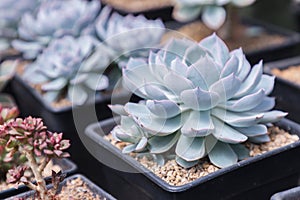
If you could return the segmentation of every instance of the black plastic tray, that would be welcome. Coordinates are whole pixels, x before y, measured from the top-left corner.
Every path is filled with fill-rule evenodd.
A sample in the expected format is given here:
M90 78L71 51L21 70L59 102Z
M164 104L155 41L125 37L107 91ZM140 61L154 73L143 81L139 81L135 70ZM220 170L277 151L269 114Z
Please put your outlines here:
M63 173L66 173L67 176L69 176L73 174L77 171L77 165L70 160L65 158L63 159L55 159L54 158L53 163L59 165L62 169ZM12 188L2 191L0 191L0 199L2 199L18 194L29 190L26 186L22 185L17 188ZM46 177L46 180L50 179L50 177Z
M300 123L300 108L299 104L300 100L300 85L289 80L280 77L276 77L275 85L273 91L271 95L276 97L276 108L283 110L289 113L287 117L288 118ZM300 65L300 56L296 57L295 57L282 60L265 64L264 71L269 74L272 74L271 70L275 68L280 69L280 70L285 69L291 66Z
M72 180L77 178L81 178L85 183L87 183L88 188L94 193L92 194L97 194L104 199L111 200L115 200L115 198L109 194L92 182L87 178L84 176L80 174L76 174L74 175L69 177L64 180L60 186L63 186L67 181ZM34 191L29 191L25 193L23 193L6 199L9 200L13 200L16 198L26 198L30 197L34 195ZM51 188L51 185L49 185L48 188Z
M91 175L98 184L97 179L101 180L105 179L110 181L110 184L101 186L118 198L123 199L195 199L267 199L276 191L297 185L300 174L300 142L297 142L240 162L229 167L224 168L183 186L173 186L168 184L152 173L131 157L123 154L116 148L107 141L102 138L117 124L113 118L101 122L89 125L86 129L86 136L91 139L86 145L96 158L101 161L105 161L100 170L96 170L98 174ZM300 125L286 119L276 124L276 125L288 131L292 134L300 135ZM124 188L120 188L120 184L127 186ZM108 166L115 166L114 169Z
M260 49L254 50L248 52L244 52L247 58L252 65L257 63L261 60L267 62L282 59L288 57L297 53L297 49L300 45L300 35L298 32L291 30L265 22L255 19L247 18L242 19L242 23L246 25L257 26L262 28L268 33L281 35L287 38L286 41L281 44L276 44L270 45ZM165 22L167 28L172 30L176 30L185 25L189 23L180 23L176 21Z

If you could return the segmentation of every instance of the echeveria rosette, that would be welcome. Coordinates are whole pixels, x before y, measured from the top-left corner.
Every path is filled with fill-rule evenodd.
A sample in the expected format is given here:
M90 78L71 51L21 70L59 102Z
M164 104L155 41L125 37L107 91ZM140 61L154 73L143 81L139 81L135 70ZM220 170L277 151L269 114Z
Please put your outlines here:
M23 14L27 12L33 12L40 2L39 0L24 0L20 1L10 0L1 0L0 3L0 50L2 49L6 49L10 47L10 40L17 37L17 26Z
M78 38L75 38L71 36L64 36L64 37L52 40L48 47L40 54L34 62L26 66L25 70L22 76L23 79L28 82L34 84L41 84L41 89L43 93L43 97L50 103L59 99L62 95L66 93L66 97L75 105L81 105L85 103L95 92L106 89L109 85L108 78L102 74L106 67L108 66L110 59L104 48L101 48L102 51L95 51L96 47L93 37L86 35Z
M242 7L250 5L256 1L254 0L176 0L176 4L175 8L173 12L173 16L176 20L181 21L189 21L194 19L198 17L201 12L202 14L202 19L205 24L210 28L216 30L222 26L225 21L226 17L226 11L224 7L227 4L232 4L235 6Z
M161 38L164 33L165 29L163 22L159 19L154 20L150 20L146 19L143 15L134 16L130 14L125 16L120 15L116 12L112 12L112 10L109 6L105 6L102 10L96 21L96 32L98 36L104 43L108 47L112 50L115 57L120 57L128 61L128 56L133 56L136 54L140 54L143 50L155 47L160 43Z
M194 166L202 157L207 156L213 164L219 167L227 167L248 156L248 150L240 144L248 140L252 142L260 143L269 141L266 124L279 120L287 114L280 111L270 111L275 105L275 98L269 97L274 85L274 77L262 73L262 61L251 67L241 49L237 49L230 52L224 42L214 34L202 40L199 44L185 39L179 40L175 39L170 41L164 48L155 53L150 53L148 61L141 59L130 59L127 66L123 68L123 82L126 87L135 94L145 99L142 103L128 103L124 105L114 105L110 108L121 117L121 123L113 132L116 138L133 144L125 148L125 152L136 151L148 151L156 154L163 153L171 149L175 144L176 162L185 167Z
M88 34L93 28L93 23L100 11L100 1L71 0L64 1L60 0L44 0L41 4L38 10L34 13L28 13L23 16L18 28L19 39L12 42L13 47L23 53L24 58L29 59L34 59L49 42L54 38L58 38L66 35L70 35L77 37L83 34Z

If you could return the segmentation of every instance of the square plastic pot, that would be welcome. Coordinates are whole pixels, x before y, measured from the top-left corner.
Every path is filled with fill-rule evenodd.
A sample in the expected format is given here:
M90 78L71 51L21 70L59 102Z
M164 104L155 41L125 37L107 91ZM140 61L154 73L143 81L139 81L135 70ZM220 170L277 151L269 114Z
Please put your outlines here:
M296 185L300 176L300 142L297 142L240 162L229 167L224 168L192 182L181 186L173 186L168 184L151 172L130 156L120 153L122 152L102 137L109 133L117 122L113 118L89 125L86 129L85 133L89 141L86 145L91 153L98 159L102 166L96 173L90 175L95 182L105 179L110 181L110 184L101 186L118 198L123 199L185 199L247 199L268 199L275 191ZM300 125L285 119L275 125L293 134L300 135ZM120 187L121 184L124 188Z
M287 38L283 43L279 44L275 44L266 46L262 48L258 48L251 51L245 52L247 58L249 62L253 65L257 63L261 60L268 62L285 58L294 55L298 52L297 49L300 43L300 35L298 32L294 31L278 26L258 20L254 19L246 18L241 21L245 25L261 28L265 31L270 34L275 34L283 36ZM177 30L181 27L187 23L180 23L175 21L165 22L167 28L173 30Z
M73 174L77 171L77 165L70 160L65 158L63 159L54 159L53 162L55 165L59 165L61 168L63 173L64 173L68 176L72 175ZM0 191L0 199L9 198L7 197L13 196L18 194L29 190L26 186L22 185L17 188L11 188L6 190ZM44 179L49 180L50 180L50 177L47 177Z
M60 187L61 187L66 184L67 181L73 180L79 178L85 182L87 186L95 195L97 194L104 199L111 200L115 200L115 198L106 192L91 181L87 178L84 176L80 174L76 174L76 175L71 176L65 179L60 185ZM6 199L8 200L13 200L17 198L28 198L34 196L34 191L27 191L29 192L18 194L20 195L13 196L9 198ZM53 186L49 185L46 187L49 189Z
M299 123L300 123L300 108L299 104L300 96L300 85L289 80L280 77L276 77L275 85L273 91L271 95L276 97L276 105L275 107L281 110L283 110L289 113L287 117L288 118ZM277 61L265 64L264 71L267 73L272 75L272 69L276 68L280 70L286 69L291 66L293 66L300 65L300 56L296 57L295 57Z

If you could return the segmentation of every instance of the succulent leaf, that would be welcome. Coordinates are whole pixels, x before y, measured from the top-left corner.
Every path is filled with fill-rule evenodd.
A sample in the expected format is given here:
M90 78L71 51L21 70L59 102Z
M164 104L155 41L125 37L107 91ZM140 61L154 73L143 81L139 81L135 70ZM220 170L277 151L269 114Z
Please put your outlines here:
M230 146L231 145L221 142L217 142L217 143L214 147L208 154L208 156L211 162L215 165L222 168L232 165L236 163L237 163L238 157L236 153L234 151Z
M175 151L177 156L178 156L186 161L194 161L198 160L206 155L205 146L205 142L203 137L188 137L184 135L180 135L178 142L176 146L176 150Z

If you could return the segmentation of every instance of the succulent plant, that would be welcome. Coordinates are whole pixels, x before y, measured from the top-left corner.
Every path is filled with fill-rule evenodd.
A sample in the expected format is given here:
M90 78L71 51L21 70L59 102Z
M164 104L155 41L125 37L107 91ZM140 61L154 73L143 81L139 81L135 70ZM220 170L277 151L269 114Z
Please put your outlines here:
M36 118L28 117L24 119L20 118L13 119L0 126L0 137L1 141L5 141L5 147L8 151L11 159L15 153L18 153L25 156L28 162L27 163L14 166L7 172L7 182L17 184L22 183L26 185L31 189L36 190L41 199L46 199L44 200L52 199L56 193L56 191L52 192L47 190L45 181L42 176L42 173L49 162L52 158L60 158L69 157L69 154L65 150L69 148L70 145L69 140L63 140L63 133L53 133L48 131L41 118ZM36 183L32 183L24 174L27 169L30 169L35 179ZM42 160L39 163L38 159ZM59 178L54 180L60 180Z
M87 35L78 38L74 38L71 36L64 36L64 37L52 40L48 47L38 56L36 60L27 66L22 76L23 79L34 85L40 84L43 96L49 103L57 100L62 97L67 97L74 105L80 105L86 102L90 96L96 92L107 88L109 84L108 78L104 75L102 73L110 62L110 59L103 47L101 51L94 52L95 48L94 38Z
M12 38L16 38L17 34L17 26L23 14L27 12L32 12L36 9L39 4L39 0L24 0L20 1L8 0L2 0L0 3L0 50L8 48L10 45L10 41Z
M124 105L114 105L110 106L113 111L121 116L121 123L112 132L116 139L132 143L124 148L123 152L147 152L158 154L173 150L174 145L177 163L185 167L194 166L202 157L207 156L213 164L219 167L226 167L250 155L247 150L241 143L248 141L260 143L269 141L266 124L280 120L286 113L274 110L270 111L275 103L274 98L268 96L274 87L274 77L264 74L262 61L251 67L241 49L237 49L230 52L225 44L217 35L213 34L198 43L185 39L173 39L156 53L150 52L148 61L143 59L130 59L127 66L123 68L123 82L126 87L135 94L145 99L137 104L129 102Z
M98 36L107 46L111 48L114 53L114 56L117 57L121 56L126 59L131 55L138 54L142 52L141 50L152 48L158 45L163 34L165 30L163 22L159 19L154 20L150 20L146 19L143 15L134 16L130 14L126 16L122 16L116 12L112 12L112 10L109 6L105 6L102 10L96 21L96 32Z
M173 14L173 16L176 20L181 21L188 21L194 19L198 17L201 12L202 14L202 19L205 24L210 28L215 30L219 28L220 28L225 21L226 15L226 11L223 6L227 4L232 4L235 6L242 7L250 5L256 1L254 0L192 0L194 1L186 0L176 0L176 5Z
M13 47L23 53L24 58L29 59L35 58L42 49L54 38L58 38L67 35L71 35L75 37L88 33L92 30L93 23L100 10L100 1L71 0L66 1L58 0L43 0L38 10L33 14L27 13L23 16L18 28L19 39L12 42Z

